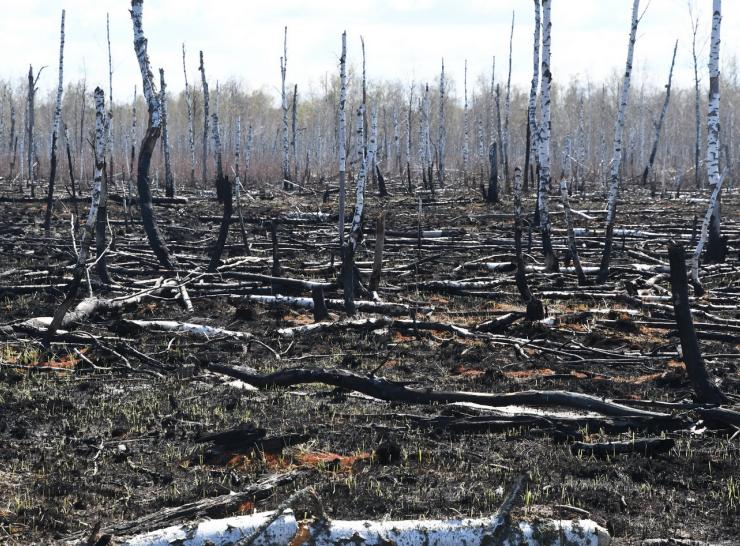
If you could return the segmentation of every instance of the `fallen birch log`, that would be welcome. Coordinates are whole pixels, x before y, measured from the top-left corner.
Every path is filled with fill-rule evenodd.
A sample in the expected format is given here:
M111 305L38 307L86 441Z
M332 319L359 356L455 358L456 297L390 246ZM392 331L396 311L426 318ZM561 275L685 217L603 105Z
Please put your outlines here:
M607 531L592 520L553 520L521 521L508 525L501 518L453 519L449 520L349 521L317 519L297 522L291 510L287 510L271 524L251 544L266 546L270 545L307 544L318 546L335 546L353 543L374 546L393 544L408 546L435 546L498 544L505 546L606 546L612 541ZM196 524L175 526L131 538L122 546L169 546L174 543L183 546L200 546L205 545L222 546L239 544L275 515L274 512L263 512L252 515L205 521Z

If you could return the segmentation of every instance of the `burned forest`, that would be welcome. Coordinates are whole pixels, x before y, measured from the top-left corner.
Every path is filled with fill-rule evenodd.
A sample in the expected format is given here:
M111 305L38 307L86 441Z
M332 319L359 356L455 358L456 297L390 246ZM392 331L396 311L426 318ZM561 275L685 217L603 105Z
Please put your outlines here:
M618 14L619 62L604 80L573 76L563 37L576 4L549 0L511 0L507 15L496 23L504 49L480 42L486 61L463 57L450 40L426 68L395 79L384 72L383 33L356 33L339 9L323 76L309 84L301 74L316 39L288 18L270 26L276 52L269 74L250 74L250 57L222 59L224 52L182 34L173 49L161 29L164 8L153 0L130 0L94 10L96 55L108 70L79 70L80 8L87 0L42 9L55 30L26 62L21 44L0 43L28 69L0 76L0 545L414 545L598 546L630 544L690 546L740 544L740 133L734 122L740 99L736 60L737 8L719 0L672 2L678 23L660 55L647 51L664 0L623 0ZM640 66L648 58L657 68L649 82ZM587 0L589 11L609 11L605 3ZM449 9L434 1L421 10ZM269 9L256 1L249 12Z

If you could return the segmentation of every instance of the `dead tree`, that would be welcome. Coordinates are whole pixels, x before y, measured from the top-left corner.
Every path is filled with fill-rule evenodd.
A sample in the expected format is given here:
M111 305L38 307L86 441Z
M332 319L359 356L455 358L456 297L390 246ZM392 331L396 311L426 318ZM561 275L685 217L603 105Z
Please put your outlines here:
M463 144L462 148L463 170L463 182L467 181L469 157L469 111L467 87L467 58L464 63L464 95L463 118Z
M33 69L32 65L29 65L26 119L26 138L25 142L26 150L26 165L31 191L31 197L35 198L35 171L34 167L35 145L34 135L35 117L35 96L38 89L37 86L38 80L44 67L40 68L34 79Z
M695 186L697 190L701 187L700 177L700 154L701 132L700 94L700 82L698 70L698 59L696 45L699 21L698 16L695 18L692 12L692 4L689 2L689 15L691 20L692 34L692 54L694 74L695 96L695 135L694 158L694 164Z
M235 178L234 186L234 190L236 202L236 206L240 224L240 231L245 253L250 255L250 245L249 245L245 228L241 202L240 156L242 135L241 126L241 116L238 116L236 120L235 156L234 174Z
M444 59L442 59L442 63L439 88L439 123L438 146L438 170L439 174L438 179L440 187L443 187L445 182L445 161L446 139L445 110L446 94L445 82Z
M297 99L297 84L295 84L293 93L291 117L291 150L293 158L294 169L293 174L293 180L298 182L299 162L297 152Z
M289 156L288 118L288 105L286 91L287 47L287 25L284 30L284 54L280 59L281 81L281 98L282 120L282 165L283 187L286 190L292 190Z
M542 302L533 295L527 283L525 266L522 249L522 206L521 202L522 190L522 180L521 169L517 166L514 172L514 232L515 254L515 263L516 267L515 280L523 302L527 305L527 318L530 320L540 320L544 318L544 308Z
M619 187L620 169L622 157L622 144L625 114L628 102L635 42L637 29L639 21L638 15L639 5L639 0L633 0L630 32L625 72L620 92L617 116L615 122L615 131L613 152L610 175L607 206L607 214L604 245L600 267L597 279L599 283L604 283L608 279L610 263Z
M713 0L713 12L709 66L710 83L708 103L707 124L707 175L710 186L715 188L720 186L720 172L719 168L720 152L719 134L720 130L720 94L719 79L720 75L719 66L721 13L721 0ZM721 235L721 189L713 203L712 215L710 221L705 260L708 263L723 262L727 252L727 242Z
M381 211L376 220L374 257L371 277L369 281L369 290L374 291L378 289L382 272L383 253L385 238L385 219L386 213L385 211Z
M217 173L216 182L216 191L219 201L223 203L223 215L218 237L207 269L210 272L215 272L219 264L220 260L227 238L233 210L231 186L228 179L224 174L223 169L221 140L220 136L219 119L217 113L212 114L213 135L216 158L216 169Z
M339 110L338 121L338 152L339 174L338 232L340 250L344 245L345 205L346 191L345 187L346 167L346 115L345 110L347 95L346 52L346 31L342 33L340 65L340 92L338 110Z
M678 39L674 46L672 59L664 102L659 118L655 125L655 135L648 162L642 176L642 184L645 185L656 156L658 147L660 133L668 107L670 98L673 71L675 63L678 41ZM656 195L656 185L654 179L651 183L651 195L654 199Z
M109 73L109 86L108 109L108 120L107 127L106 146L108 153L107 167L108 175L108 179L113 185L114 181L114 164L113 160L114 156L113 119L113 106L112 83L112 59L110 35L110 30L109 15L107 12L106 17L107 43L108 47Z
M191 187L194 186L195 180L195 146L194 137L193 114L193 103L187 77L185 45L183 42L182 47L183 70L185 85L185 100L187 109L188 121L188 141L190 153L190 181Z
M169 139L167 105L166 86L164 76L164 70L160 67L160 98L162 133L162 145L164 154L165 170L165 190L167 198L171 198L175 196L175 186L171 161L171 152Z
M561 199L563 207L568 236L568 241L570 256L574 266L577 276L579 285L583 286L588 284L579 257L573 224L572 216L568 196L568 185L565 176L561 176L560 187Z
M485 198L488 203L499 203L498 188L498 171L497 148L497 144L494 140L489 147L489 182L487 191L485 192Z
M49 237L53 207L54 190L57 168L57 148L59 133L62 103L63 85L64 32L65 10L62 10L61 21L60 44L59 69L59 74L55 108L54 112L51 142L50 169L46 211L44 223L44 229L46 237Z
M73 277L66 289L67 295L56 311L45 334L44 343L47 348L62 323L63 319L76 298L81 282L86 271L86 262L88 254L88 247L96 224L103 180L105 165L104 161L105 119L104 91L98 87L94 93L96 114L95 129L95 162L94 179L91 197L91 205L86 223L79 240L79 250L76 263L73 272Z
M551 7L551 0L543 0L543 24L541 84L541 120L538 133L539 177L538 194L539 224L541 234L546 272L558 271L558 260L552 246L548 202L548 190L550 182L550 153L551 111L550 97L551 83L550 61L551 25L550 11Z
M399 120L399 115L398 108L394 107L392 114L393 126L396 169L401 177L403 173L403 170L401 160L400 125Z
M509 130L511 83L512 62L513 38L515 15L512 11L512 17L509 50L509 59L507 83L505 102L504 127L503 130L502 149L504 173L504 184L507 192L509 187Z
M355 208L349 236L342 248L342 274L345 310L350 317L356 313L356 307L354 302L355 292L360 287L359 271L355 267L354 258L357 246L362 238L362 220L364 208L364 196L366 181L367 158L365 156L362 145L364 141L362 120L364 108L361 104L357 112L357 139L356 144L358 152L359 168L356 184L356 193Z
M700 351L691 313L688 292L688 281L686 273L685 253L682 246L671 243L668 248L671 288L674 311L679 333L683 359L698 401L705 403L718 404L726 403L727 399L710 379L708 374Z
M201 73L201 79L203 94L204 122L203 131L202 156L202 163L201 167L203 188L205 188L207 184L207 168L208 146L209 112L209 89L205 74L203 53L202 49L199 53L200 62L199 66L199 70Z
M155 86L147 51L147 40L144 34L142 24L143 0L131 0L131 16L133 25L134 45L143 82L143 92L147 102L148 110L148 125L147 130L140 146L138 161L137 186L142 222L151 247L161 265L167 269L175 269L175 261L160 234L156 222L152 204L152 198L149 179L149 171L152 155L161 131L161 113L158 95Z

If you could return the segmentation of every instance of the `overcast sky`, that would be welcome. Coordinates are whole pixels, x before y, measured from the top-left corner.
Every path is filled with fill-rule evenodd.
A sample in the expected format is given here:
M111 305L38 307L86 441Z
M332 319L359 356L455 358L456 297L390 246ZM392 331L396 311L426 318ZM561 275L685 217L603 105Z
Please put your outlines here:
M441 57L445 59L448 75L457 82L457 96L461 96L464 60L468 58L470 82L481 74L490 74L491 56L497 56L497 79L505 78L511 17L515 11L512 83L526 88L530 83L534 2L524 0L144 0L144 26L153 68L164 67L171 92L183 89L181 43L186 42L189 81L198 83L197 62L198 50L204 50L209 81L239 78L249 87L276 93L280 82L279 58L282 54L283 26L288 25L288 83L297 83L300 90L315 89L325 74L337 71L341 32L347 29L349 62L360 65L360 34L366 39L368 78L431 81L438 75ZM134 84L142 85L132 45L132 29L127 0L1 0L4 13L0 21L0 43L3 53L0 77L16 80L27 74L29 62L36 68L48 64L39 84L44 91L56 86L60 14L66 8L65 82L86 76L90 86L102 84L107 91L106 12L110 13L115 96L131 96ZM632 0L553 0L552 69L555 81L567 81L574 75L597 82L624 68ZM687 0L641 0L641 11L648 7L638 29L635 57L636 82L662 86L666 79L674 40L679 39L676 78L678 86L692 85L691 31ZM740 0L724 0L721 54L723 64L738 51ZM700 22L701 71L706 74L711 16L711 0L696 0Z

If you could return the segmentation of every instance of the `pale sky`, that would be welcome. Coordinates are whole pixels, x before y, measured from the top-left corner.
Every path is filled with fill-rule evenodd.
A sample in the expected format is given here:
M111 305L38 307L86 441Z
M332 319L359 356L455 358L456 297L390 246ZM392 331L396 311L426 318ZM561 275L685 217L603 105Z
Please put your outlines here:
M144 0L144 24L153 70L164 67L170 91L183 89L181 43L187 44L189 81L199 85L198 50L204 49L208 81L240 79L250 88L262 88L276 95L280 81L279 59L282 54L283 26L288 25L288 83L298 83L300 92L316 86L326 73L336 73L339 55L341 31L347 30L349 61L360 66L360 34L366 39L368 78L423 82L436 79L443 56L448 76L456 81L457 96L461 97L464 59L468 59L470 83L483 73L489 78L492 55L497 59L497 79L502 82L506 76L511 14L515 12L512 83L528 89L532 66L533 1L527 0L232 0ZM65 81L76 81L86 73L89 88L100 84L108 92L108 62L105 24L106 12L110 13L115 96L130 98L135 83L140 89L141 81L132 44L132 29L127 0L1 0L3 15L0 20L1 78L17 80L27 73L29 64L47 67L39 83L43 91L56 87L60 12L66 10ZM553 0L552 65L554 81L566 82L574 75L597 82L624 68L632 0ZM666 79L674 40L679 39L675 78L678 86L692 86L691 36L687 0L641 0L641 11L648 7L639 27L635 55L636 82L662 86ZM723 7L721 58L723 63L738 52L740 0L725 0ZM696 0L700 18L700 64L705 86L712 0Z

